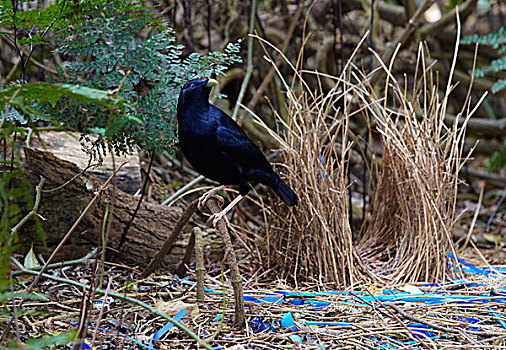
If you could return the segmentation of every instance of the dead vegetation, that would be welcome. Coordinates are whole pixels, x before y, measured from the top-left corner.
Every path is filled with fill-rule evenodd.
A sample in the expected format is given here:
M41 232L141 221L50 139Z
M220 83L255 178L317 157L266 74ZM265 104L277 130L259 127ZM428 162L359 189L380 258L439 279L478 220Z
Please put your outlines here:
M444 281L450 277L445 254L455 253L452 241L452 229L457 218L455 205L460 171L468 155L464 153L464 138L467 122L475 110L469 99L462 102L462 110L454 124L448 127L444 124L446 109L454 84L448 83L444 96L438 96L437 75L425 48L420 44L415 80L411 89L396 81L390 73L395 57L387 67L382 61L380 67L387 76L383 98L379 98L368 82L377 71L367 75L350 64L342 77L324 76L334 81L334 88L327 92L309 90L304 78L308 75L323 76L294 66L294 81L283 81L287 90L289 116L287 120L278 119L283 126L283 137L276 137L285 151L283 172L302 199L298 208L289 214L283 206L272 206L273 219L266 230L268 243L266 248L270 266L281 267L285 279L296 281L334 282L341 286L352 287L358 282L378 282L383 285L414 281ZM365 222L354 239L349 223L348 176L350 155L351 151L359 152L367 159L369 178L372 184ZM367 125L372 149L378 152L363 150L356 143L365 144L347 126L358 118L363 118L363 124Z

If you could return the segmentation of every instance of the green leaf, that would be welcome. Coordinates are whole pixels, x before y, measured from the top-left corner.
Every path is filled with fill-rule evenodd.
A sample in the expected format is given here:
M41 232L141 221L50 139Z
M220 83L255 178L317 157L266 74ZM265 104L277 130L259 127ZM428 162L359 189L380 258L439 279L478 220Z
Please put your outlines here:
M77 330L74 330L69 332L58 334L60 335L49 336L45 336L38 338L32 338L27 340L25 344L15 343L9 345L7 349L12 350L38 350L58 345L65 345L72 341L76 338Z
M36 114L40 113L29 104L35 101L39 103L49 102L52 106L64 96L76 99L83 103L93 103L111 109L117 109L124 111L126 107L123 99L113 96L110 92L82 86L68 84L54 83L26 83L28 84L19 85L0 90L0 107L3 108L6 104L24 110L28 110L32 113Z
M21 298L28 300L49 300L49 297L43 294L39 293L35 293L27 294L23 292L7 292L3 293L0 293L0 301L8 300L12 299Z

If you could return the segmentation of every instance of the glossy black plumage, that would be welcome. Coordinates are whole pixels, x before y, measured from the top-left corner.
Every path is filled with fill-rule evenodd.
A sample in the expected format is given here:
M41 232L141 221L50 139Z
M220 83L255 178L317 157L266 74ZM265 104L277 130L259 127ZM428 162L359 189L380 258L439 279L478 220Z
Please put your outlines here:
M222 111L209 103L209 94L216 81L205 79L197 79L187 82L183 87L179 97L177 111L179 142L183 153L194 169L206 177L225 185L239 185L240 195L246 195L251 188L248 183L261 183L270 187L287 205L292 206L297 203L297 195L279 177L274 171L264 155L234 120Z

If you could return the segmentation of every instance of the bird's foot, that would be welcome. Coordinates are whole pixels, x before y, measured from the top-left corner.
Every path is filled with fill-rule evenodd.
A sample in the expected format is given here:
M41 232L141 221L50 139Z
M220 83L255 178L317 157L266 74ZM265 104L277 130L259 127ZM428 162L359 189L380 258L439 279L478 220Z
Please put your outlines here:
M230 223L227 217L227 215L228 211L223 210L223 211L214 214L209 217L208 221L212 221L213 227L216 227L218 223L221 219L224 219L226 224L229 225Z
M216 187L205 193L199 198L198 203L198 209L201 210L205 206L207 199L208 201L211 197L215 197L222 205L224 201L223 197L219 196L216 196L217 192L221 191L221 190L226 187L223 185L222 186Z
M212 220L214 228L217 224L219 220L223 218L226 222L227 226L229 223L227 216L226 216L228 212L229 212L234 208L236 204L242 200L243 196L239 195L224 209L221 212L213 214L208 221Z

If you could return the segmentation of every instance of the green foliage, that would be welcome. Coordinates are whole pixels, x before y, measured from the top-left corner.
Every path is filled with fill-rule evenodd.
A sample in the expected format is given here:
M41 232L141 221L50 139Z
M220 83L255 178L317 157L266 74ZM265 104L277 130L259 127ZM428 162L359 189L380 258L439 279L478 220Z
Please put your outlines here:
M501 27L498 32L491 33L484 35L477 35L477 34L465 37L462 41L463 44L470 44L477 43L481 45L489 45L496 49L502 56L496 59L492 60L488 66L482 67L475 70L475 76L481 78L488 74L493 73L506 72L506 27ZM493 171L506 166L506 139L504 143L504 147L502 150L495 152L489 160L489 169ZM498 78L492 86L492 92L496 93L506 88L506 79L502 78Z
M493 171L499 169L500 169L506 166L506 140L504 140L503 144L504 148L500 151L496 151L489 160L489 166L488 164L489 169Z
M489 45L498 50L498 53L504 55L496 59L492 60L488 66L481 68L475 69L475 76L480 78L490 73L497 73L502 71L506 71L506 49L506 27L501 27L498 32L486 34L481 36L476 34L463 38L462 44L470 44L477 43L481 45ZM501 79L501 78L496 81L492 87L492 92L496 93L506 87L506 79Z
M34 44L46 43L49 28L56 32L57 51L70 61L65 70L58 67L61 79L68 84L103 90L104 102L111 95L108 90L130 102L123 110L129 118L119 118L111 112L111 105L97 103L99 99L92 96L92 102L68 95L69 90L58 96L57 88L63 89L65 85L50 85L50 98L43 102L41 96L47 86L20 87L14 88L9 96L5 90L0 91L4 98L0 101L2 105L9 104L13 107L7 111L7 119L27 123L32 126L34 120L43 119L69 129L82 130L82 140L91 141L90 134L99 137L90 147L88 142L83 142L90 154L99 158L111 148L118 154L129 152L135 144L150 149L174 150L176 129L175 114L180 85L185 81L198 76L207 78L213 74L223 74L227 67L240 61L238 44L229 44L223 52L212 52L206 55L194 53L183 59L183 46L175 44L174 33L166 24L157 20L146 12L149 7L142 6L140 2L89 0L78 2L60 2L43 7L20 11L20 2L0 0L0 18L3 25L16 30L14 40L20 48L30 43L30 53ZM32 103L25 103L31 94L37 94ZM81 90L79 97L90 95L89 91ZM15 93L23 95L10 100ZM63 95L71 97L59 99ZM25 56L23 63L28 62Z
M28 1L20 1L0 0L0 23L5 27L14 29L22 35L16 38L18 45L33 44L31 45L45 43L47 36L47 29L51 27L58 28L65 25L69 14L64 12L66 2L62 1L52 4L45 8L35 8L21 11L18 5L28 3Z
M26 124L37 131L33 122L41 119L56 125L61 125L61 120L56 113L52 113L64 98L66 105L74 106L83 110L102 108L103 115L107 117L106 124L111 131L109 135L99 134L99 142L105 143L104 139L108 137L112 143L122 144L126 138L121 130L126 123L135 124L141 123L133 116L124 116L127 106L124 100L108 92L87 87L68 84L52 83L29 83L13 86L0 90L0 109L7 107L6 120ZM91 149L90 153L95 154L99 151L95 149ZM68 129L73 126L62 124ZM21 133L26 131L20 128Z
M42 3L38 1L35 5L31 0L0 0L0 22L4 28L16 29L17 35L16 40L19 45L27 45L48 44L47 40L49 29L56 31L67 28L88 18L102 15L100 11L107 0L64 1ZM136 2L118 2L117 11L124 11L134 10L138 11L148 9L151 7L145 7ZM11 35L11 32L2 32L5 34Z
M39 350L48 348L53 347L57 345L66 345L71 342L75 340L77 332L78 331L74 330L69 332L63 333L57 335L45 336L34 338L29 339L26 343L22 344L18 344L17 342L12 342L6 349L13 350Z
M64 96L76 100L81 104L93 103L111 110L125 111L125 106L122 99L112 96L109 92L85 87L67 84L37 83L29 83L25 84L12 86L0 90L0 109L9 106L14 108L19 112L21 112L30 119L36 120L42 118L50 121L51 117L43 114L36 106L47 102L54 106ZM22 122L24 120L17 120ZM35 106L33 102L36 102Z
M69 27L58 35L59 53L79 59L68 64L66 82L76 83L80 77L83 85L103 90L118 89L121 96L131 102L127 109L127 114L133 118L141 121L141 125L127 121L112 131L108 125L108 113L101 107L88 108L61 102L51 112L59 122L70 127L80 128L84 133L113 134L117 135L113 146L117 153L127 152L135 144L149 149L173 151L175 145L176 135L176 127L175 114L180 85L189 79L197 77L208 77L214 74L223 74L227 67L240 61L238 44L229 44L223 52L212 52L206 55L194 53L183 59L183 46L175 44L174 32L163 23L158 23L151 18L133 9L126 10L118 0L100 4L100 16L87 17L81 22ZM152 34L144 40L139 39L147 30Z

